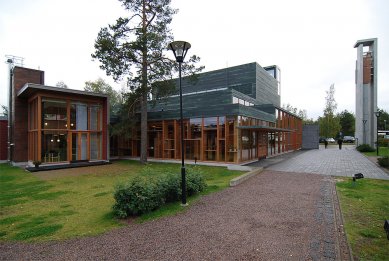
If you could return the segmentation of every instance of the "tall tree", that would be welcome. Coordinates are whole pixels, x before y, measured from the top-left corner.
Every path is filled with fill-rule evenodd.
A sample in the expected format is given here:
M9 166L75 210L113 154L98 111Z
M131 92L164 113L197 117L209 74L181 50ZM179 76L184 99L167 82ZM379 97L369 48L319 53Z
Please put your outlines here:
M334 84L332 84L329 89L326 93L325 104L324 113L323 117L319 117L320 134L321 136L330 137L336 137L340 130L340 126L339 119L335 114L337 108L337 104L334 97L335 93L335 89Z
M120 94L101 78L99 78L95 81L86 81L85 84L84 90L86 91L105 94L108 95L109 99L110 109L110 114L114 115L118 113L119 108L121 104L121 99Z
M378 109L381 113L379 118L378 121L378 129L381 130L388 130L389 128L389 113L382 109Z
M341 131L344 136L354 136L355 130L355 117L352 113L347 111L348 110L345 110L338 114L339 122L341 127Z
M106 71L107 75L111 75L116 80L127 77L128 85L135 96L139 97L133 100L140 102L141 120L141 148L140 161L144 164L147 160L147 102L151 93L163 93L163 92L153 91L153 87L158 88L167 87L156 83L172 78L178 67L177 63L173 60L168 58L167 53L167 46L173 39L172 34L168 26L172 20L172 16L178 11L170 8L170 0L119 0L125 9L130 12L130 16L125 18L118 18L115 24L102 28L99 33L94 45L95 51L92 55L93 58L98 59L101 63L100 67ZM196 68L194 64L199 61L199 57L193 55L182 67L184 75L200 71L202 67Z
M2 110L2 114L5 116L8 116L8 107L4 105L1 105Z
M56 87L63 88L67 89L69 87L62 81L60 81L56 83Z

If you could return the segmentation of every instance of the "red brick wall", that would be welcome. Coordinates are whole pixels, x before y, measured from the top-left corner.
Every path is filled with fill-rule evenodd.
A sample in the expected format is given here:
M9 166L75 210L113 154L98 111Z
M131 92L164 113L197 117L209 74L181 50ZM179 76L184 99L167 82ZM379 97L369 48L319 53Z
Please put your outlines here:
M7 160L7 156L8 136L8 128L7 130L8 121L6 120L0 120L0 160Z
M17 94L22 87L27 83L44 84L44 73L43 71L19 67L15 67L13 71L13 89L12 98L13 102L12 107L12 114L13 124L12 128L13 134L13 141L14 145L13 150L13 162L21 162L28 161L28 100L17 97Z

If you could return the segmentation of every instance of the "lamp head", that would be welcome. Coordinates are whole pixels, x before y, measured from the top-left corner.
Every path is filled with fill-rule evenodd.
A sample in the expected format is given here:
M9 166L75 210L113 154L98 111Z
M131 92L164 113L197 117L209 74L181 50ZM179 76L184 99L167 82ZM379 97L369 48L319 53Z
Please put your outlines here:
M378 111L374 112L374 113L377 118L380 117L381 113L381 111Z
M182 63L187 53L187 52L191 47L190 43L183 41L174 41L168 45L168 49L172 50L176 59L177 62Z

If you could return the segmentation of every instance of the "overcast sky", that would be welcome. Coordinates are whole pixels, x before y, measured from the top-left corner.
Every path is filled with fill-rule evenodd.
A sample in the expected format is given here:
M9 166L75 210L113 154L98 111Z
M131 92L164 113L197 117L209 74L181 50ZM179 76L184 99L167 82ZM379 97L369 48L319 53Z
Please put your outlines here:
M257 61L262 67L277 64L281 69L281 103L307 110L309 118L316 118L322 114L325 102L326 91L333 82L335 86L335 98L338 104L337 113L345 109L355 112L355 72L356 49L352 47L358 39L378 38L378 106L389 112L389 0L327 0L323 1L301 0L244 0L238 1L234 0L172 0L172 7L180 9L174 17L171 27L176 40L184 40L190 42L192 46L188 54L196 54L202 58L201 63L209 71ZM14 0L12 1L0 1L0 57L4 60L0 64L0 104L7 104L8 72L5 55L16 55L24 58L24 67L45 70L45 84L54 86L58 81L64 81L70 88L83 90L85 81L93 81L100 77L105 78L115 89L120 90L120 83L114 83L99 67L99 62L91 60L91 55L94 51L94 42L101 27L113 24L118 17L127 15L117 0L33 0Z

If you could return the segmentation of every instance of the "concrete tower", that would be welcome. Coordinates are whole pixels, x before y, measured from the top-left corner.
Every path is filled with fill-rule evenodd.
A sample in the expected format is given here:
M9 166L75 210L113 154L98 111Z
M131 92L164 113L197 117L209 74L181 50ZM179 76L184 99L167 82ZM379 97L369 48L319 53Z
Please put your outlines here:
M377 127L377 119L374 113L377 109L377 38L371 38L373 39L360 40L355 43L354 48L357 48L357 56L355 76L356 86L356 100L355 121L355 135L358 140L359 144L365 143L375 147Z

